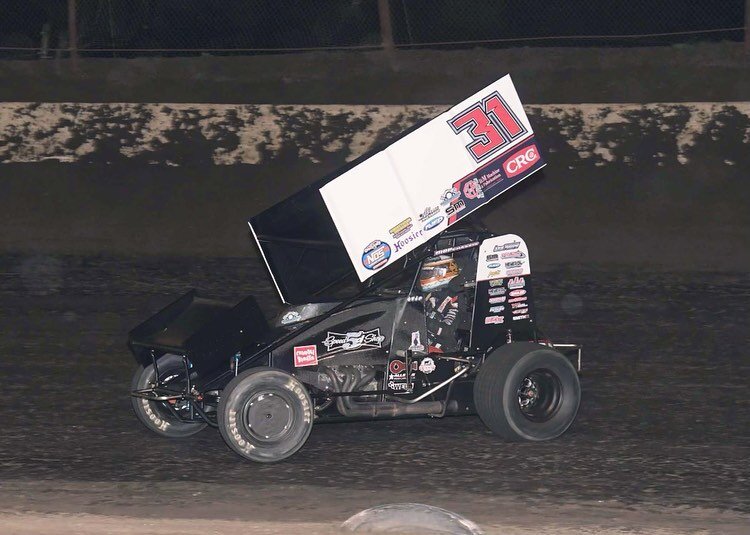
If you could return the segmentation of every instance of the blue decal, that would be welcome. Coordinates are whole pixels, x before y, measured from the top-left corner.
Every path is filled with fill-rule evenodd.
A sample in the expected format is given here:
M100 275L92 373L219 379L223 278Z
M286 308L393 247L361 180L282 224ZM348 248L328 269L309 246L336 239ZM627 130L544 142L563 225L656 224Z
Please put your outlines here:
M487 268L490 269L500 268L502 264L498 262L494 263L492 263L488 264Z
M428 221L423 230L428 231L434 228L440 224L444 220L444 216L438 216Z
M387 263L391 255L391 247L385 242L379 240L375 240L365 247L362 257L363 266L367 269L372 270L377 270Z

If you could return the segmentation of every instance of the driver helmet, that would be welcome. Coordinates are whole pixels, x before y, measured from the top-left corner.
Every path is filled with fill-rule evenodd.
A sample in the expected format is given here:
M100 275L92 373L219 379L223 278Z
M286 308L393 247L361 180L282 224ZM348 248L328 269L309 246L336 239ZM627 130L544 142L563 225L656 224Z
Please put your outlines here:
M446 286L449 282L460 274L459 266L451 256L440 256L432 258L426 260L421 268L420 277L420 287L423 292L430 291Z

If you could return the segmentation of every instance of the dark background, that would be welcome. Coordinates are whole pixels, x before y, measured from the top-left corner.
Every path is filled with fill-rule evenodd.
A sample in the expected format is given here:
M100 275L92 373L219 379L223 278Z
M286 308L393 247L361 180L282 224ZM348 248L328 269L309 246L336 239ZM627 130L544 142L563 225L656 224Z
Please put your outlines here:
M387 4L394 45L404 47L421 46L456 47L486 41L485 46L501 47L516 46L521 42L538 46L579 45L584 44L601 46L644 45L729 40L738 41L743 39L744 0L725 0L718 4L710 0L636 0L625 2L614 0L551 0L534 3L518 0L390 0ZM197 50L272 49L339 47L377 47L383 42L381 17L377 0L355 0L320 2L291 0L75 0L77 45L84 54L112 56L163 53L193 53ZM67 0L4 0L0 20L0 47L10 48L0 53L24 57L34 53L23 48L67 49L69 45ZM42 33L47 35L47 43L42 43Z
M487 522L526 520L533 534L538 523L633 526L623 519L626 511L647 533L688 515L682 531L709 527L707 531L742 533L750 510L750 423L748 345L750 150L750 67L741 42L683 44L653 48L535 48L321 52L230 57L67 57L67 53L7 50L13 58L0 64L0 166L0 370L7 407L0 442L0 499L7 510L147 516L341 521L362 508L393 501L430 502ZM135 365L125 346L128 330L192 286L233 303L253 293L270 315L280 304L247 236L246 218L345 162L355 135L390 113L384 104L452 104L508 72L512 74L549 164L545 170L494 203L483 214L491 231L520 233L530 246L539 323L553 340L584 343L583 399L577 421L563 438L544 444L510 444L490 434L476 417L316 426L307 445L287 463L266 467L243 462L210 430L186 442L165 441L144 430L131 413L128 387ZM258 148L264 157L255 163L215 164L216 150L234 147L232 106L269 118L271 106L286 110ZM151 110L174 107L189 103L164 126L164 140L144 156L127 156L147 138ZM50 137L67 135L61 153L91 143L94 150L67 160L43 149ZM570 143L587 127L606 156L585 157ZM416 116L405 108L401 119L374 132L384 141ZM202 121L212 117L209 103L231 104L213 130ZM96 25L104 44L115 35L107 22ZM615 30L601 15L591 31ZM63 120L50 111L50 103L61 103ZM396 40L404 39L396 13ZM32 49L38 37L26 30Z

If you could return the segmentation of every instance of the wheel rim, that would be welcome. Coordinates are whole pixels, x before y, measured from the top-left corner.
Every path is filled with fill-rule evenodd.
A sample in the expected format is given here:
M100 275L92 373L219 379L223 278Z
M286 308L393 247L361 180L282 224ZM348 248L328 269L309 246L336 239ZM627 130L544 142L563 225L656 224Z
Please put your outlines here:
M243 421L248 434L255 440L262 442L276 442L283 438L293 426L295 414L291 404L283 391L263 391L253 394L245 405L243 412Z
M533 422L543 422L549 420L556 414L560 407L562 396L562 385L557 375L550 370L541 368L528 373L520 383L517 392L518 405L524 417Z
M189 413L189 404L185 401L179 401L172 404L172 410L166 405L170 402L164 401L152 401L144 399L143 402L149 406L158 416L167 421L176 423L182 421L175 417L174 411L182 417L186 417ZM183 371L176 369L158 370L161 372L159 381L155 381L155 374L152 368L152 381L147 382L149 387L154 387L158 384L172 388L179 391L184 390L187 383Z

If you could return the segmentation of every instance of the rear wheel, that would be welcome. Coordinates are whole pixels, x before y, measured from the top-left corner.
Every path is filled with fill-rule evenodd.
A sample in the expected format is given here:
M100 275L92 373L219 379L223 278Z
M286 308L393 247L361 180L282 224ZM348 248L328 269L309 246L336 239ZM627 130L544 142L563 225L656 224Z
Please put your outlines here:
M139 420L150 430L162 436L170 438L183 438L196 434L205 428L207 424L201 423L183 422L167 407L163 401L154 401L132 396L131 400L134 411ZM182 391L187 383L183 359L180 355L169 354L161 357L157 360L157 365L160 381L173 390ZM152 387L156 382L156 375L153 364L144 368L140 366L135 371L131 385L131 390L142 390ZM183 408L176 403L172 408L179 414ZM184 410L188 410L186 405Z
M259 367L241 373L230 382L221 394L218 412L219 429L226 443L238 454L252 461L269 463L283 460L297 452L308 439L313 423L313 402L305 386L293 376L281 370L264 367Z
M494 432L510 440L542 441L556 438L566 431L575 419L580 401L580 383L575 369L565 356L549 347L531 343L522 342L508 344L494 351L481 366L474 385L474 398L477 411L484 423Z

